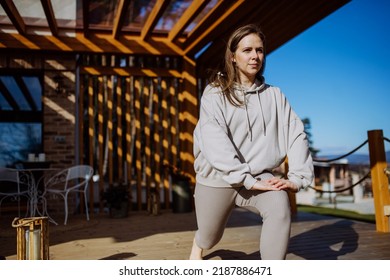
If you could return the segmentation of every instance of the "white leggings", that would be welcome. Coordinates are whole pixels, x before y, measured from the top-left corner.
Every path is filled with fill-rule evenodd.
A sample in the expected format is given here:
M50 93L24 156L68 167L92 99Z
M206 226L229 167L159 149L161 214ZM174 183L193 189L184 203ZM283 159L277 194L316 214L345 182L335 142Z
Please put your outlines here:
M285 191L251 191L244 188L228 188L210 187L197 183L195 190L195 205L198 229L195 235L196 244L203 249L209 249L216 245L222 237L227 222L232 210L236 206L243 207L260 214L263 220L262 229L260 239L260 249L261 259L266 260L275 259L285 259L290 235L291 219L290 205L287 192Z

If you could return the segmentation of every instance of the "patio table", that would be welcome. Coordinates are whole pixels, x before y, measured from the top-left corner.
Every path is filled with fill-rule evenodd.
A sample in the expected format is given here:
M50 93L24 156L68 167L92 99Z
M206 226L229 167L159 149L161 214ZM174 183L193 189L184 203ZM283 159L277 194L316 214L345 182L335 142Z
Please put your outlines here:
M29 162L25 165L23 162L23 167L18 169L19 173L29 177L29 213L30 217L35 217L36 215L43 216L47 215L43 209L42 212L39 208L39 203L43 203L44 183L45 178L50 174L55 173L53 172L58 172L59 169L55 168L49 168L50 164L47 162ZM49 216L49 220L52 221L52 220Z

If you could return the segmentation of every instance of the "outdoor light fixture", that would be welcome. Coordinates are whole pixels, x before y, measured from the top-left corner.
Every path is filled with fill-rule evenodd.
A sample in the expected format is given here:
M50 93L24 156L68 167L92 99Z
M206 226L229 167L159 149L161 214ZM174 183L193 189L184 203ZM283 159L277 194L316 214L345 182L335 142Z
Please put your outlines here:
M58 95L67 93L66 92L66 89L64 84L64 80L62 76L58 74L52 78L55 84L55 91Z
M48 223L48 217L33 217L31 218L15 218L11 225L17 229L17 260L49 260Z

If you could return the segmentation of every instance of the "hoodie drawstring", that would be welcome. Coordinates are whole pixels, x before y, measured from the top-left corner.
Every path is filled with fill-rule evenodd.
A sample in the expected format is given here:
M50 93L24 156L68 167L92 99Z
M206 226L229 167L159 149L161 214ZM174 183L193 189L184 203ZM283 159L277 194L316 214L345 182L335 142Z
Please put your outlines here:
M262 120L263 130L264 136L266 136L266 127L264 114L262 106L261 97L259 92L257 90L257 94L260 108Z
M251 141L253 140L253 136L252 129L250 122L249 114L247 104L248 103L245 97L244 103L246 116L247 135L247 138ZM260 91L258 90L256 90L256 94L258 98L259 107L260 109L261 119L263 131L264 136L266 136L266 127L264 113L261 100Z
M245 90L240 86L239 86L238 90L242 90L241 91L244 97L244 104L246 116L247 136L247 138L251 141L253 140L253 136L252 129L250 122L250 120L247 103L248 105L247 97L245 96L252 94L256 94L258 98L259 106L261 115L264 137L266 134L266 127L263 109L260 95L261 93L265 88L264 78L259 86L256 86L257 83L257 85L261 82L257 80L255 84L256 88Z
M244 93L244 103L246 115L247 134L247 138L251 141L252 141L252 129L250 123L248 110L247 105L247 101L245 97L245 91Z

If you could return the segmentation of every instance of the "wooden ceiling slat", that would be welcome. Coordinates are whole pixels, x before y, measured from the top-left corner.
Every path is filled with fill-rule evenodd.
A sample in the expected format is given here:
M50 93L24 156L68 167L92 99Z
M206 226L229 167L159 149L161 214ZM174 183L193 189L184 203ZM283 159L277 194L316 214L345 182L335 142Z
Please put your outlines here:
M140 39L144 41L147 40L150 36L154 28L158 22L158 21L163 14L166 8L168 7L170 0L157 0L154 7L149 16L141 32L141 36Z
M112 34L114 38L118 38L121 30L123 26L127 10L128 10L131 0L120 0L118 4L118 8L114 21L113 29L113 33Z
M289 0L281 0L276 2L271 0L265 0L260 4L256 4L257 13L250 13L245 16L241 15L244 20L240 21L240 25L248 23L256 23L261 27L266 37L266 43L267 53L270 53L305 30L349 1L337 1L315 2L306 0L297 2ZM227 33L220 35L213 43L198 59L198 65L207 65L207 68L218 69L218 67L223 60L223 56L228 36L232 30ZM199 70L200 73L206 73L205 68ZM256 8L245 7L252 11Z
M4 10L16 29L21 35L25 35L26 33L26 26L23 19L17 9L12 0L4 0L0 2Z
M259 23L264 32L267 32L267 30L263 30L267 27L273 27L280 26L280 22L287 17L288 18L292 16L297 17L294 11L297 6L301 5L304 1L297 3L293 1L287 0L280 0L276 2L271 0L267 0L267 5L262 5L261 11L263 15L261 18L256 21L256 17L251 17L250 20L254 19L254 20ZM275 18L275 14L281 15ZM312 3L313 6L316 3Z
M67 36L69 27L57 26L55 16L49 0L41 0L49 25L52 35L43 35L33 34L33 30L38 26L27 26L11 0L0 1L12 23L2 23L1 27L8 28L13 25L19 33L0 32L0 49L7 51L18 50L46 51L75 53L82 52L166 55L185 55L192 57L207 45L212 43L208 49L198 58L199 62L207 64L214 63L218 58L226 42L228 36L237 26L252 22L259 24L267 36L267 48L268 52L280 46L324 17L350 1L351 0L264 0L260 1L246 0L219 0L212 8L199 22L187 36L182 36L184 31L204 9L211 0L205 0L193 1L169 32L154 32L155 27L169 5L170 0L156 0L153 8L145 22L142 29L137 32L133 30L122 30L125 20L126 12L131 5L131 0L119 0L117 12L111 31L107 26L90 28L90 4L95 3L90 0L78 0L76 5L77 13L77 25L74 30L76 37Z
M218 18L230 5L227 0L222 0L217 2L217 3L209 12L188 35L186 40L185 45L189 45L197 39L200 35L204 33L215 20L215 18Z
M286 41L290 40L324 18L330 14L334 11L334 6L327 2L323 2L321 3L317 3L317 5L313 6L306 5L305 7L301 7L301 9L297 11L303 16L296 19L295 17L292 25L290 22L282 22L282 24L287 24L290 28L290 32L288 33L284 30L277 30L275 33L275 43L281 44L279 36L283 36L287 39Z
M65 53L65 52L72 53L84 52L95 53L114 53L133 54L172 55L182 55L181 49L166 39L156 38L151 37L147 42L141 41L138 36L122 36L118 39L113 39L112 34L102 33L90 33L88 38L81 34L77 34L76 37L61 37L61 40L57 44L55 40L51 40L55 37L51 36L29 35L28 38L17 34L0 33L0 42L1 50L29 50L46 52L49 51ZM63 46L67 46L66 50Z
M183 73L177 70L158 68L150 68L128 67L121 67L116 68L101 66L83 66L79 68L81 74L102 75L111 75L115 73L121 76L137 76L160 77L168 77L181 78Z
M227 9L224 12L220 17L214 19L213 23L206 28L203 33L195 38L188 38L188 42L186 44L185 53L190 53L188 54L194 55L196 52L201 50L213 37L217 37L221 34L220 30L225 26L226 29L229 26L235 26L231 23L235 21L234 18L237 20L241 19L237 15L237 11L245 2L250 0L237 0ZM250 12L252 11L247 11Z
M193 1L192 3L187 9L176 24L174 26L168 35L168 38L171 42L177 39L177 38L194 19L198 16L211 0L204 0L200 1Z
M58 36L58 27L57 23L53 9L52 5L50 0L41 0L41 2L46 18L50 29L53 36Z
M287 3L283 0L280 0L276 2L271 0L265 0L260 3L251 2L247 3L254 6L252 7L248 6L244 8L252 11L256 8L257 13L252 12L241 16L242 21L240 21L240 25L251 23L255 23L259 25L262 29L268 39L268 33L263 28L266 22L268 26L269 21L273 21L272 17L274 17L276 11L282 11L281 7L287 7L286 4L290 3L294 3L293 1L287 0ZM222 62L223 56L225 51L226 43L230 34L233 31L231 27L230 30L225 30L228 32L225 32L218 37L218 40L214 40L211 47L210 47L200 56L200 60L209 62L207 63L216 66ZM267 47L267 52L272 50Z

